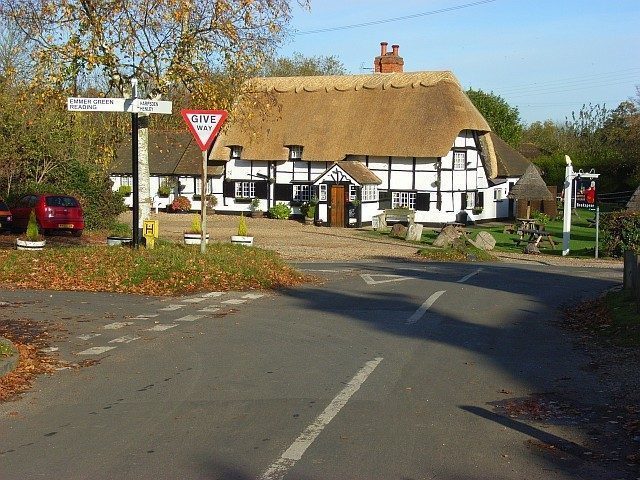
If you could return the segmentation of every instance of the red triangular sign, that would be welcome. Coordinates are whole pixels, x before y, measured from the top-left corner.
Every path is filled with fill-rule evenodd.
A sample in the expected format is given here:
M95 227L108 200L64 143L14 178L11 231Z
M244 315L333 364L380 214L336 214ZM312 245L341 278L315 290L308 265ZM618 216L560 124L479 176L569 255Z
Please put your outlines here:
M223 110L195 110L181 109L182 116L194 137L201 150L205 151L209 149L222 125L226 120L227 116L227 112Z

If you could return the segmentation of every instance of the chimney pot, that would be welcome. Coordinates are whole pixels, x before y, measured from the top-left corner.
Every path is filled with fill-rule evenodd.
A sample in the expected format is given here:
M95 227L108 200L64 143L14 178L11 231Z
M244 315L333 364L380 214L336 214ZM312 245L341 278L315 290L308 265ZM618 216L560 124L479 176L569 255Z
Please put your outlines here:
M386 55L387 51L387 48L388 42L382 42L380 43L381 49L381 56L382 56Z
M392 53L394 56L398 56L399 45L398 44L394 44L393 46L392 44Z

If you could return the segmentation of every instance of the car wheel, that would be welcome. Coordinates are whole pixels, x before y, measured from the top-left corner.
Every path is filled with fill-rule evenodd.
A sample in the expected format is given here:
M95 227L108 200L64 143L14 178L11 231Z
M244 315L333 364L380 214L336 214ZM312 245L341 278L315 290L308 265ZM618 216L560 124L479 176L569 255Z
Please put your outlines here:
M83 231L84 230L80 229L78 230L74 230L72 231L72 235L76 237L80 237L82 235Z

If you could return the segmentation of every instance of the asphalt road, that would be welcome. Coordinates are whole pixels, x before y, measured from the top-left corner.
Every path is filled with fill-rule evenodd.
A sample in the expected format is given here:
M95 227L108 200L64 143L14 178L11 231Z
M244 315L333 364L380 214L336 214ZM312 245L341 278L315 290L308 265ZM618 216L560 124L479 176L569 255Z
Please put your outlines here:
M596 376L584 368L589 360L574 347L575 337L557 327L557 307L598 293L621 282L621 270L538 266L379 262L367 264L302 264L298 267L320 276L322 281L282 292L224 292L170 300L119 295L48 292L1 292L0 301L21 302L1 313L63 324L69 332L54 342L64 360L101 359L97 365L41 378L34 389L18 401L0 405L0 479L348 479L581 479L636 478L613 463L589 461L593 456L585 416L575 413L600 403L607 396ZM502 408L508 401L527 405L534 398L556 412L544 419L506 414Z

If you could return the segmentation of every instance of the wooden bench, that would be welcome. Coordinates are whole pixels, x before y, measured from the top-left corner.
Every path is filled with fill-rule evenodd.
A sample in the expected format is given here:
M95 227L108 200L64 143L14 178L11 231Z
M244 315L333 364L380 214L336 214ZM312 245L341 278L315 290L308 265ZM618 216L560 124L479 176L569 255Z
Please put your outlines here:
M553 240L552 235L550 232L544 230L532 229L518 229L519 238L513 239L518 247L523 240L524 242L524 236L529 235L528 240L527 238L528 243L533 243L536 247L539 245L540 241L544 239L548 241L553 250L555 248L555 244Z
M384 211L386 224L393 223L405 223L411 225L415 223L415 211L407 209L385 209Z

